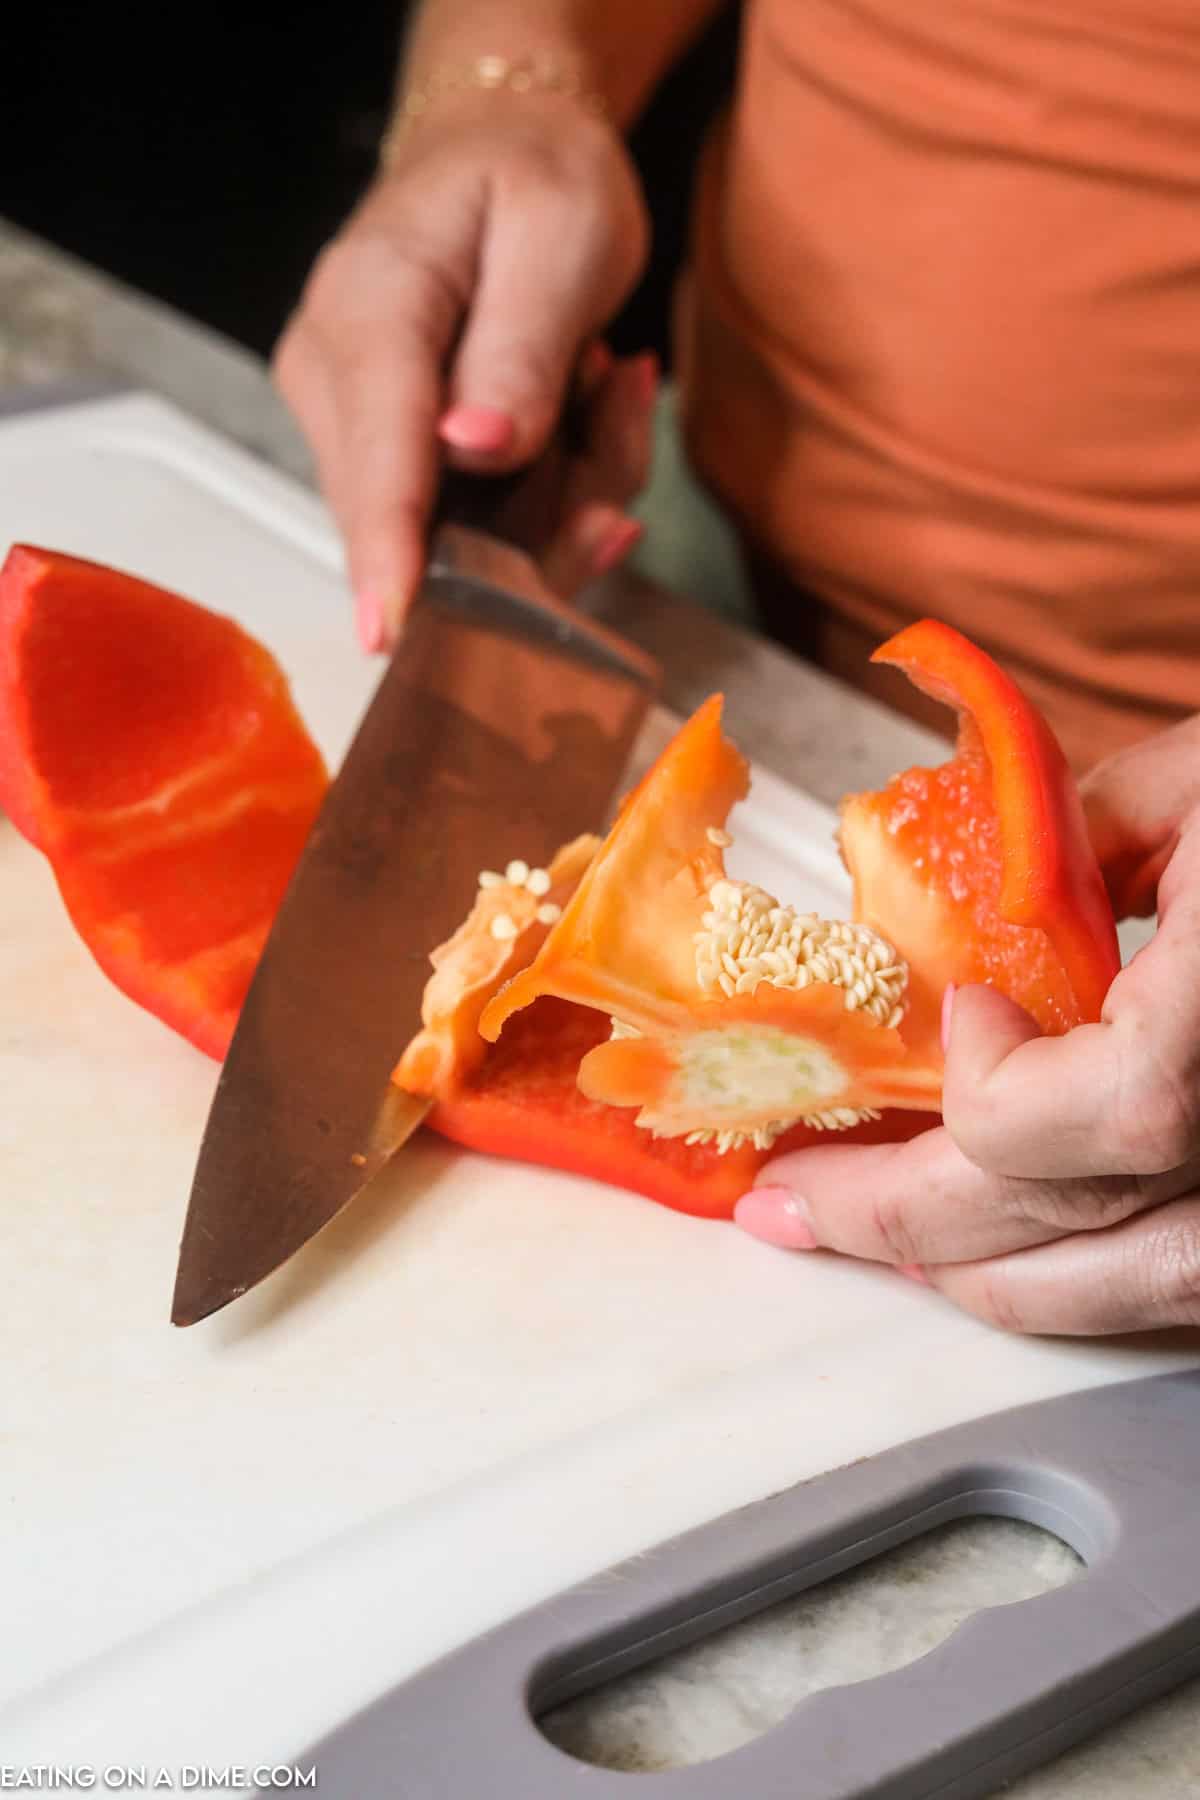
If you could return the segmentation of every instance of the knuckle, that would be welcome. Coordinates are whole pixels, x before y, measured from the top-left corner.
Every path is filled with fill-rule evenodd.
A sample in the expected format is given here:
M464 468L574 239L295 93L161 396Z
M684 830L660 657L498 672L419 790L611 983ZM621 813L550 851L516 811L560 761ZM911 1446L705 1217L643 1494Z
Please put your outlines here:
M555 395L564 377L564 370L551 345L530 339L503 343L489 357L490 384L494 392L520 398L522 402L532 404L541 412L550 413Z
M1194 1216L1165 1223L1162 1230L1151 1238L1147 1252L1145 1276L1149 1290L1149 1301L1152 1312L1175 1324L1200 1324L1200 1216Z
M909 1201L903 1188L892 1191L882 1188L874 1194L870 1207L870 1226L876 1241L884 1251L886 1260L904 1264L918 1264L926 1260L908 1218Z
M467 303L468 296L438 255L414 245L404 256L389 256L387 274L381 276L381 292L390 322L406 327L419 335L430 331L447 337Z
M998 1098L984 1083L968 1088L963 1082L948 1074L943 1097L943 1119L947 1129L964 1156L981 1169L987 1169L994 1144L1005 1141L1006 1131L1011 1134L1011 1116L1006 1123L1005 1111Z
M1119 1138L1132 1169L1144 1175L1174 1170L1200 1153L1200 1084L1155 1065L1144 1070L1130 1083L1122 1103Z
M624 211L608 184L593 179L574 182L569 195L563 195L567 203L562 209L564 226L580 246L592 246L599 257L615 245Z
M1146 1203L1142 1185L1137 1177L1094 1177L1055 1182L1011 1178L998 1184L1010 1216L1024 1223L1061 1234L1102 1230L1126 1220Z
M494 171L494 193L501 210L521 219L524 230L531 224L541 240L553 245L558 262L577 266L590 280L601 284L621 271L623 280L628 276L627 264L637 266L644 258L649 232L649 214L636 177L622 165L614 165L607 137L599 146L578 138L552 143L540 137Z
M344 354L353 347L354 334L345 328L376 323L411 328L419 332L448 328L464 304L464 294L446 267L444 257L413 233L408 233L402 246L391 232L365 227L351 227L321 250L309 275L302 304L304 316Z
M976 1314L997 1329L1013 1335L1026 1335L1029 1330L1029 1325L1014 1294L1012 1286L1001 1265L983 1272L972 1309Z

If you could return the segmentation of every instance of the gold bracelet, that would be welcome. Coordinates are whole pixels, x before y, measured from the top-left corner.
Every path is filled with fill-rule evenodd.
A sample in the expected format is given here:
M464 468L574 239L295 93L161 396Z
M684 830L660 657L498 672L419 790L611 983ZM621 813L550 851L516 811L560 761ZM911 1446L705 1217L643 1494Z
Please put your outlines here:
M581 74L553 55L542 54L514 59L488 53L467 64L435 70L423 84L407 89L382 137L379 149L379 162L385 169L391 164L404 140L441 98L454 93L472 90L522 93L541 92L555 94L572 99L597 116L605 116L609 108L602 94L586 87Z

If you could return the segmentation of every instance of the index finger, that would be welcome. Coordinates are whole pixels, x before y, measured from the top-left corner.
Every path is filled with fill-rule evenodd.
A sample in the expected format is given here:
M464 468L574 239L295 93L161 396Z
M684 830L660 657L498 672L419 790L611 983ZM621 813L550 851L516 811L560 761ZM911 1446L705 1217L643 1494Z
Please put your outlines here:
M385 641L395 636L419 584L425 561L424 539L439 463L437 424L442 398L441 364L458 320L451 296L428 273L414 266L398 271L375 302L342 322L335 339L327 343L337 425L337 472L334 502L345 538L350 578L361 609L378 611Z
M1196 1187L1197 1165L1148 1178L1109 1176L1062 1181L1024 1179L990 1174L967 1160L944 1127L899 1144L810 1147L781 1156L761 1171L758 1186L736 1204L735 1220L753 1234L790 1249L825 1248L868 1260L927 1267L993 1259L1070 1236L1105 1235L1115 1227Z

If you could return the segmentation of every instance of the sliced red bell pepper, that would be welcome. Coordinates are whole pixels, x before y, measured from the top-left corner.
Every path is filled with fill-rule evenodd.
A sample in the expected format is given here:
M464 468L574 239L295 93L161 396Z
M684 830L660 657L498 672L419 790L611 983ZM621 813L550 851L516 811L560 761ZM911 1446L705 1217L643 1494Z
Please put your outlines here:
M687 722L628 801L536 957L482 1011L480 1030L494 1040L513 1013L545 993L600 1010L618 1023L615 1036L589 1054L580 1071L581 1086L592 1099L638 1108L641 1126L672 1137L712 1131L728 1144L748 1135L760 1150L801 1120L839 1129L886 1105L926 1110L939 1099L939 1068L914 1064L901 1031L906 974L888 944L872 932L793 913L760 890L726 879L724 864L727 813L748 787L748 766L721 732L719 699L712 699Z
M485 874L472 916L437 956L422 1029L397 1066L404 1086L434 1096L433 1128L470 1147L586 1173L702 1216L725 1217L767 1156L819 1138L814 1125L846 1127L868 1108L904 1108L851 1128L866 1141L913 1135L941 1096L937 1018L946 982L991 981L1029 1009L1048 1032L1096 1018L1118 963L1114 922L1070 773L1048 729L1011 680L956 631L926 620L876 652L959 711L959 748L941 768L908 770L879 793L853 796L842 806L841 843L855 885L854 925L803 918L724 873L725 818L748 784L747 764L721 734L719 698L701 708L630 797L605 843L581 838L544 870ZM50 552L16 548L0 571L0 805L49 858L71 916L99 963L127 993L214 1056L223 1054L266 933L327 783L274 659L234 624L139 580Z
M721 732L718 698L699 709L625 803L609 837L565 891L562 919L512 947L504 979L492 957L491 1000L475 986L469 1018L497 1047L457 1093L452 1078L433 1122L479 1148L568 1164L697 1211L664 1170L688 1171L687 1187L707 1196L703 1210L720 1212L768 1154L814 1138L813 1124L857 1128L866 1109L899 1107L865 1129L885 1137L911 1136L940 1098L939 1012L946 982L992 981L1029 1009L1050 1032L1096 1016L1117 964L1115 928L1071 775L1049 730L1012 681L983 653L951 629L926 621L878 652L960 712L958 751L939 769L910 769L879 793L853 796L843 804L840 840L855 884L855 928L802 918L724 874L725 816L746 790L749 770ZM589 1028L563 1011L551 1040L545 1038L548 997L601 1021ZM482 902L461 937L484 924ZM789 954L772 961L760 938Z
M427 1122L437 1133L472 1150L562 1169L633 1191L684 1213L725 1220L771 1153L776 1155L820 1141L822 1133L800 1126L782 1138L770 1153L745 1145L721 1154L713 1144L689 1145L681 1138L654 1137L636 1124L634 1110L589 1100L577 1085L580 1062L607 1037L607 1020L596 1011L546 997L512 1019L500 1039L465 1082L437 1103ZM911 1112L862 1123L845 1134L849 1141L871 1143L906 1138L938 1122L932 1115Z
M284 675L272 656L232 621L129 575L51 551L16 546L0 568L0 806L50 861L68 912L95 959L120 989L212 1056L223 1056L267 932L327 786L324 764L293 705Z
M1025 1007L1048 1034L1097 1018L1120 961L1114 919L1073 777L1051 730L1011 678L961 633L935 620L921 620L877 649L872 660L896 665L925 692L957 710L959 726L955 756L937 768L912 768L879 792L854 795L842 804L840 842L855 888L855 917L871 924L897 946L911 968L906 1033L915 1050L930 1050L937 1038L941 998L947 983L991 982Z

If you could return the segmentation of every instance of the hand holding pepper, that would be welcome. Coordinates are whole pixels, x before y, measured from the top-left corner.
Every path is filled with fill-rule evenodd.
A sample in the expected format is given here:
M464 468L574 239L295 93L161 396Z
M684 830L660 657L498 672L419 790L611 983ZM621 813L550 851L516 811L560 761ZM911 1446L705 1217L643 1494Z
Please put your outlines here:
M1200 716L1101 764L1083 788L1092 834L1118 915L1159 913L1158 933L1113 982L1099 1023L1079 1026L1062 1037L1043 1037L1027 1013L990 987L971 986L949 994L943 1020L947 1052L943 1127L901 1145L813 1148L774 1161L738 1206L737 1222L756 1236L792 1249L824 1248L892 1265L923 1278L957 1304L1000 1328L1029 1333L1096 1334L1200 1323Z

